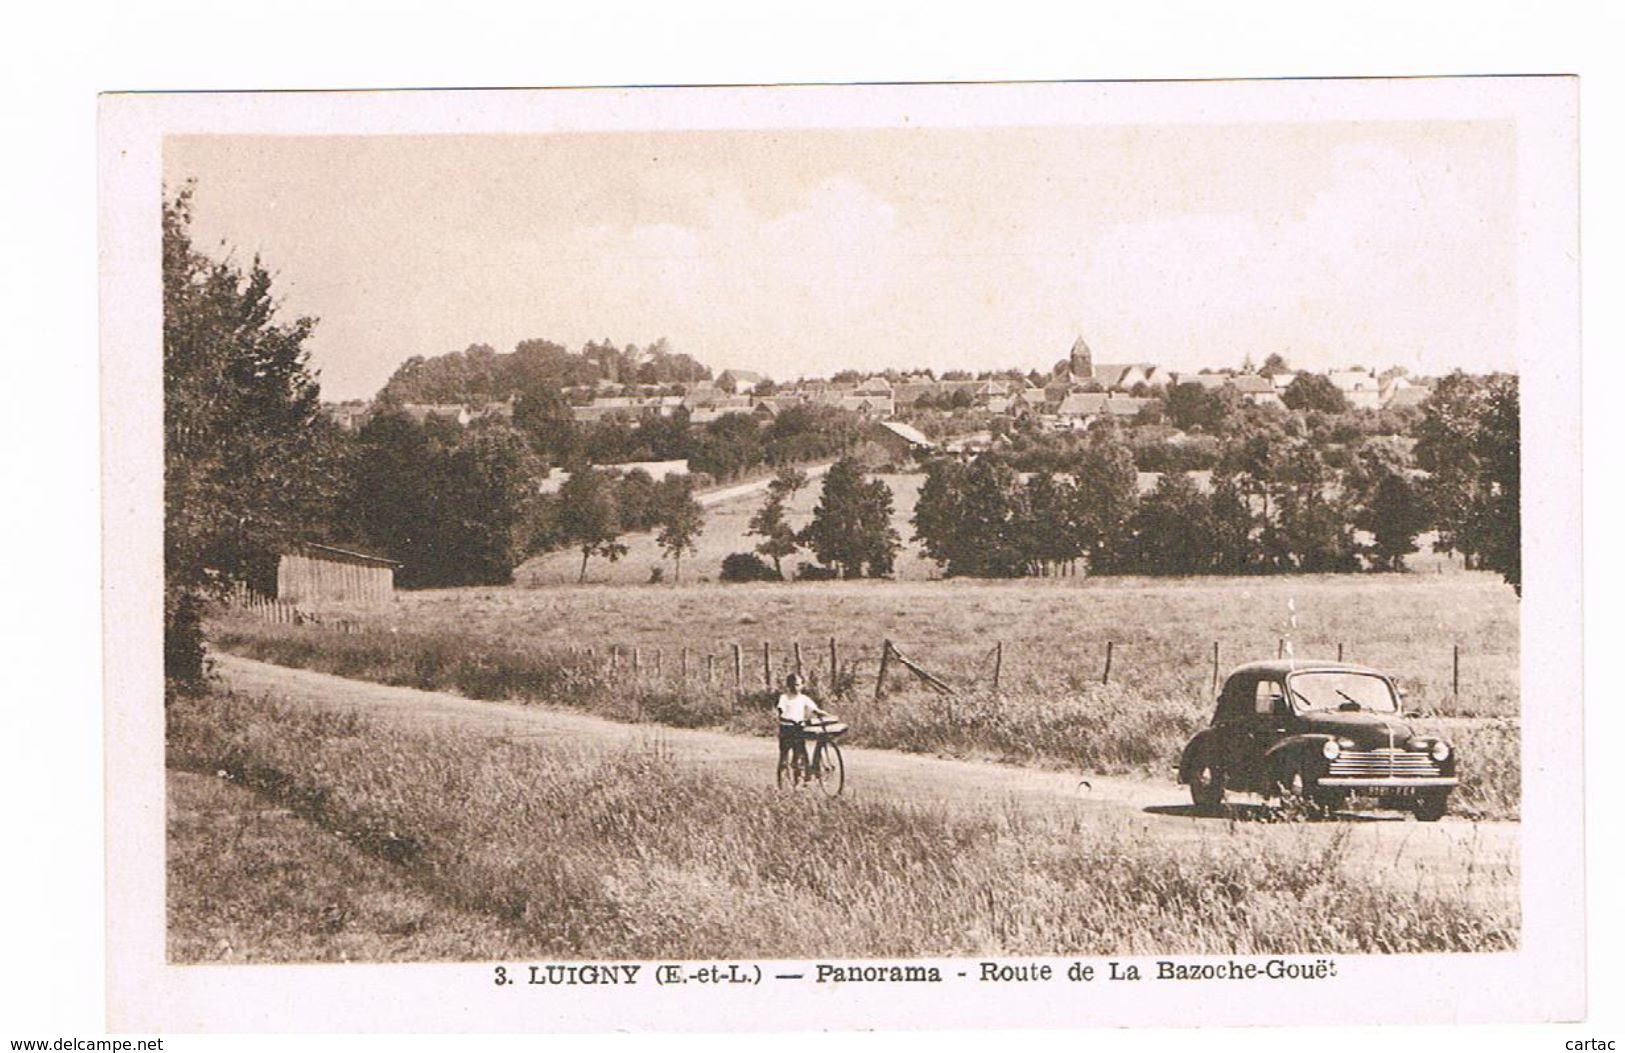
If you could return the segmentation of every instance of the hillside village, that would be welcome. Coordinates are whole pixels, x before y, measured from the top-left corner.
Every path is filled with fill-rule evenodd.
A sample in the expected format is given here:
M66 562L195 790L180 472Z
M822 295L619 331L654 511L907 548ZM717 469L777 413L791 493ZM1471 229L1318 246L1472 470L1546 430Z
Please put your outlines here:
M709 378L677 383L625 383L608 377L559 389L578 426L620 419L632 427L649 418L669 419L682 415L690 425L704 426L731 414L744 414L765 423L795 405L828 406L849 412L874 427L867 432L875 441L901 454L941 447L960 453L991 444L1002 423L1051 432L1080 431L1105 418L1134 424L1158 420L1166 395L1181 385L1195 385L1208 392L1231 392L1240 403L1284 410L1283 394L1304 371L1282 368L1177 372L1149 362L1099 363L1081 335L1050 374L987 371L975 376L926 370L840 373L829 379L800 379L779 384L758 371L728 368ZM1432 378L1414 378L1395 368L1379 373L1363 368L1334 369L1323 373L1351 410L1401 410L1420 407L1432 389ZM512 423L516 400L511 396L503 400L462 403L401 403L396 407L420 424L432 416L466 426L488 418ZM353 401L324 405L325 412L345 431L356 431L378 410L375 402ZM942 432L945 414L963 426L932 438L914 425L935 412L938 419L932 430Z

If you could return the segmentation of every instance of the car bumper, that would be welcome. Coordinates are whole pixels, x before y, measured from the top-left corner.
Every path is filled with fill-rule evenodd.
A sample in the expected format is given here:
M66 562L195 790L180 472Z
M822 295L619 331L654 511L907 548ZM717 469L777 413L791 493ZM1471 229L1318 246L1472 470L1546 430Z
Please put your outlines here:
M1359 777L1324 777L1318 780L1317 785L1322 788L1353 790L1366 793L1403 795L1421 790L1448 790L1457 786L1459 781L1455 776L1411 776L1381 778Z

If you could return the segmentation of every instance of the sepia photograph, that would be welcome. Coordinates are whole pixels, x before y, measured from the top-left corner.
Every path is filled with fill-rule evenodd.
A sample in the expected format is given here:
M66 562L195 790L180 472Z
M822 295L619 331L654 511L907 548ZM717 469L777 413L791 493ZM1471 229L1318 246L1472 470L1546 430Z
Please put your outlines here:
M113 98L104 101L104 283L104 386L106 434L141 449L128 546L158 543L132 581L149 617L143 633L107 632L148 664L119 671L151 705L109 702L110 849L137 861L128 911L109 903L110 937L143 964L124 986L135 1018L161 1020L164 984L192 985L188 1011L270 967L457 966L470 999L572 988L585 1030L657 983L733 986L732 997L859 991L820 1027L896 1026L886 1010L1052 983L1108 989L1135 1022L1165 1022L1207 1004L1218 1022L1302 1022L1321 1010L1263 990L1321 984L1339 1022L1543 1019L1570 1003L1584 948L1560 862L1578 850L1579 673L1550 642L1576 629L1577 496L1551 492L1578 476L1574 85L1561 77L1411 81L961 85ZM1067 1008L1049 994L1033 1004L1032 1024L1118 1023L1118 1007ZM1521 1014L1500 1000L1533 961L1556 962ZM764 1005L729 1026L772 1029L818 1014ZM152 807L126 826L111 803L123 785ZM704 1027L645 1002L645 1026ZM1442 972L1454 982L1406 990L1392 978ZM135 390L162 407L118 407Z

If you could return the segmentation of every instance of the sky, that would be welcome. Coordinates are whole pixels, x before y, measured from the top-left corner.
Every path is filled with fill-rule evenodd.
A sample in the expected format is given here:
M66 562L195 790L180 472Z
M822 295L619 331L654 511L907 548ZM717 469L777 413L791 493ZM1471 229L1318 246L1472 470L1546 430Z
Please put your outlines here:
M1516 368L1515 137L1511 123L1455 121L616 133L490 136L188 136L165 141L165 186L196 180L193 238L204 252L265 260L286 311L320 319L309 347L327 399L370 398L404 359L545 337L575 350L590 339L646 345L660 338L716 369L752 368L782 381L849 368L1049 369L1082 334L1099 362L1153 362L1174 370L1232 366L1279 352L1298 368L1399 365L1419 373Z

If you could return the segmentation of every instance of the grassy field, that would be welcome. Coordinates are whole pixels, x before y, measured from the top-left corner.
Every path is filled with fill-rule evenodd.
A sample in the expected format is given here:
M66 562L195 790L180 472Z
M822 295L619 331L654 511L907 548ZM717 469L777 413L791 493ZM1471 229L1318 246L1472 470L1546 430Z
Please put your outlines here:
M762 539L748 534L750 518L765 501L762 495L727 501L706 510L704 531L697 539L697 551L683 559L682 576L685 581L717 580L723 558L734 552L750 552ZM597 557L589 561L587 579L590 584L645 584L657 568L671 581L675 568L654 542L653 533L626 534L622 539L630 551L615 564ZM908 524L924 474L889 474L874 476L884 480L894 492L893 524L906 547L897 560L896 575L903 580L924 580L939 576L936 565L925 559L911 542L913 528ZM534 558L517 569L515 579L520 586L545 586L577 582L580 565L579 551L561 551ZM815 479L793 497L788 506L788 519L797 530L810 523L823 483ZM811 557L805 554L784 561L784 575L789 578L800 561Z
M1104 772L1148 772L1164 778L1186 740L1211 714L1213 643L1219 642L1221 667L1275 654L1294 603L1296 655L1332 657L1341 642L1345 656L1392 672L1409 692L1408 701L1461 745L1468 764L1456 808L1474 816L1511 818L1518 805L1518 606L1510 590L1489 575L1459 574L1177 580L1111 578L1005 582L883 582L447 590L403 594L385 610L348 612L370 628L354 635L226 618L212 628L218 645L253 657L381 682L458 691L470 697L565 704L615 717L766 733L764 708L734 698L732 644L741 643L745 688L759 696L765 683L761 644L769 643L772 680L788 670L797 641L816 694L829 697L828 641L836 638L840 679L856 689L840 706L865 744ZM880 702L872 698L882 637L962 690L950 703L904 679ZM995 643L1004 643L999 693L991 691ZM1451 692L1454 644L1461 646L1460 694ZM1113 644L1112 680L1102 684L1106 643Z
M1490 951L1518 946L1516 890L1484 896L1423 890L1399 871L1348 874L1336 864L1344 832L1241 823L1217 845L1174 854L1135 841L1124 827L1034 816L995 804L974 815L792 795L742 796L734 785L668 763L657 748L595 752L549 740L496 740L443 726L407 727L223 693L175 700L167 709L171 800L169 860L171 958L295 961L346 956L358 959L850 957L1187 953L1235 954Z

